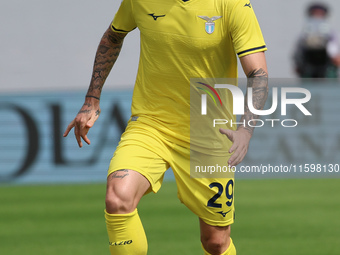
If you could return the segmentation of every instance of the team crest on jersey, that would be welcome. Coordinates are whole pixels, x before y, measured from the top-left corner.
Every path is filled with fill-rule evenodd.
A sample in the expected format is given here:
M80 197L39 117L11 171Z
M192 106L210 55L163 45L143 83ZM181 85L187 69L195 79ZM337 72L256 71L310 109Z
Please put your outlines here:
M221 18L223 16L214 16L210 18L207 16L197 16L200 18L206 21L205 26L205 30L208 34L212 34L214 32L215 28L215 22L213 22Z

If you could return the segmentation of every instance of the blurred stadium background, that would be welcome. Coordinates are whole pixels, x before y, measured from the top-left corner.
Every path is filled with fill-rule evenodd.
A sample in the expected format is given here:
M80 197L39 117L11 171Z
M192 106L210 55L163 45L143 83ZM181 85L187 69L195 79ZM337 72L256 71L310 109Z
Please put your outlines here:
M109 161L130 113L131 92L138 64L139 46L138 32L134 31L126 38L121 55L105 86L101 102L102 115L91 132L92 145L79 150L73 137L62 139L61 134L80 108L90 79L95 51L101 36L109 24L121 1L30 1L14 0L0 3L1 36L0 85L0 254L107 254L107 240L103 215L106 171ZM233 237L240 254L340 254L338 243L340 228L339 172L327 173L239 174L236 189L236 222L233 226ZM307 1L252 0L253 4L263 31L269 49L267 57L272 86L296 86L308 88L312 94L312 101L307 105L314 117L305 117L296 109L290 108L287 117L297 119L300 125L296 128L258 128L250 146L249 153L243 165L259 165L263 163L273 165L340 164L339 102L340 88L338 80L301 82L295 79L292 64L293 48L305 18L304 14ZM171 173L167 173L166 182L158 195L146 195L139 208L149 239L150 254L201 254L199 239L198 221L176 198L176 187ZM340 1L327 1L331 7L331 21L334 26L340 23ZM279 113L275 113L270 118L280 118Z

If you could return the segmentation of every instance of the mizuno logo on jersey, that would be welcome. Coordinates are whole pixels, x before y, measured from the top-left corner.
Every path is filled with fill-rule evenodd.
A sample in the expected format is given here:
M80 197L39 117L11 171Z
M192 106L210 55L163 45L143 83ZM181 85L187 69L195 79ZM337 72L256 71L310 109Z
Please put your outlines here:
M249 3L244 5L244 7L247 7L252 8L251 5L250 1Z
M216 212L220 214L224 217L232 210L230 210L226 212L220 211L221 212Z
M205 30L208 34L212 34L214 32L215 28L215 22L213 22L219 19L223 17L221 16L214 16L210 18L207 16L197 16L200 18L206 21L205 26Z
M152 18L156 21L158 18L162 17L165 17L167 15L154 15L154 13L150 14L147 14L152 17L154 17Z

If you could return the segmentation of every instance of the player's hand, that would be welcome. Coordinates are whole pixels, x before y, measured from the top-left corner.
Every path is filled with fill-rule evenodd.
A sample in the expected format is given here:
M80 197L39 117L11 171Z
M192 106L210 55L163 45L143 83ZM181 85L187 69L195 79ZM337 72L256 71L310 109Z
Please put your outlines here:
M234 130L224 129L220 128L219 131L227 136L229 140L233 142L233 144L229 150L229 153L233 153L231 156L228 161L229 166L235 166L239 164L244 158L248 150L249 144L251 138L251 134L245 129L241 128L235 131Z
M99 105L99 100L95 101L96 99L92 100L86 100L86 101L78 113L75 119L70 123L66 129L65 133L62 135L65 137L68 135L72 128L74 128L74 131L77 142L80 148L83 146L82 141L83 140L88 144L90 144L90 140L88 139L87 134L89 130L94 124L95 122L99 117L101 111Z

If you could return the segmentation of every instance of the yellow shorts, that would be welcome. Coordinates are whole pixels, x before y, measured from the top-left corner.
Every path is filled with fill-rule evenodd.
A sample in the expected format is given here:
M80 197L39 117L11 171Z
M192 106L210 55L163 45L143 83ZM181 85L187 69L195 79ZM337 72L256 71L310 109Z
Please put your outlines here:
M165 171L171 166L176 180L178 191L178 198L194 213L209 225L218 226L226 226L232 224L234 220L234 178L192 178L190 175L190 148L184 147L174 143L164 134L152 127L138 121L138 119L134 121L129 121L126 131L122 135L121 140L114 154L109 166L108 175L118 170L127 169L137 171L147 178L151 185L151 190L155 193L160 189L163 179ZM211 158L213 156L203 155L199 158ZM219 157L217 160L227 161L227 159Z

